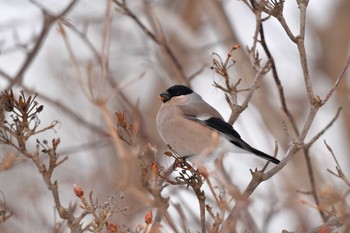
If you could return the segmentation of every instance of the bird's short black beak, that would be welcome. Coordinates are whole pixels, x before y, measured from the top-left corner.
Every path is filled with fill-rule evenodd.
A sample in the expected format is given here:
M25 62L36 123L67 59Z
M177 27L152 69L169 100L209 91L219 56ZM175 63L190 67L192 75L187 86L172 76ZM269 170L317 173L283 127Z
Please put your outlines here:
M164 91L166 92L162 92L159 97L163 103L168 102L166 101L170 100L171 96L168 92Z

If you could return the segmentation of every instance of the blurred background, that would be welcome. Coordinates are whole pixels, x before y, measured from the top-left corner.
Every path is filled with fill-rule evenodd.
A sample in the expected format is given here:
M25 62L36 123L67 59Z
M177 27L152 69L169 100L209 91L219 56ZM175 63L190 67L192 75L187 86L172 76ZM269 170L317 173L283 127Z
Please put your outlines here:
M40 116L42 126L49 125L54 119L61 122L58 128L36 136L28 142L31 148L35 148L35 141L60 137L61 143L58 152L63 155L68 155L69 159L55 170L54 179L58 180L62 204L67 206L78 201L73 191L73 184L79 184L88 193L91 189L102 203L113 195L120 197L119 206L128 208L127 213L113 216L113 222L126 229L133 229L143 222L143 216L149 207L133 194L125 183L142 190L140 179L139 152L150 145L158 150L147 150L142 159L146 163L154 160L166 167L172 164L172 158L164 158L165 147L156 130L155 119L160 103L158 96L160 92L172 85L180 83L189 85L228 120L231 112L223 92L212 85L214 81L223 84L223 80L211 69L214 52L224 60L233 45L238 44L242 47L232 53L236 62L229 71L232 84L241 79L240 88L249 88L255 75L245 47L252 45L256 25L255 16L243 2L234 0L126 1L128 8L156 39L149 35L122 9L112 2L109 13L106 1L79 0L63 15L51 22L48 15L60 15L71 1L52 1L0 0L0 89L13 88L16 95L21 89L28 93L39 93L38 101L45 106ZM248 211L253 215L258 232L280 232L284 229L288 231L304 232L321 224L322 220L310 191L310 183L304 155L298 153L283 170L261 185L252 195ZM306 30L306 48L312 82L317 95L324 97L332 86L344 65L350 50L350 32L348 24L350 20L350 1L319 1L309 1ZM321 108L308 134L306 141L323 129L336 114L338 107L343 106L340 116L332 126L311 148L310 155L316 180L317 192L325 209L342 207L342 211L348 213L348 198L345 194L349 188L338 178L330 174L327 169L335 170L336 164L324 144L324 139L331 146L346 176L350 175L349 164L350 108L349 93L349 72L329 102ZM13 215L10 219L0 225L0 232L67 232L67 227L58 231L55 226L60 220L55 210L52 198L35 166L27 159L8 167L2 166L0 173L0 188ZM277 88L271 74L267 73L248 106L235 122L234 127L248 143L266 153L273 154L275 141L279 144L278 158L282 159L295 136L281 107ZM277 20L272 17L264 22L265 38L275 62L285 94L287 103L299 129L303 127L309 108L298 51ZM110 117L117 123L114 112L125 112L128 121L133 123L137 129L130 155L132 162L126 165L121 161L112 141L106 134L108 127L104 114L93 99L106 99ZM163 192L164 197L171 196L170 212L178 220L174 205L180 205L185 211L192 232L199 231L198 216L199 212L194 194L185 187L169 186ZM262 168L265 163L253 156L241 155L225 156L225 168L235 185L242 191L252 178L249 169ZM293 33L297 36L299 28L299 10L295 1L285 1L284 16ZM5 158L10 152L18 156L18 152L0 144L0 159ZM239 226L239 232L252 230L243 219ZM240 92L237 102L243 102L246 92ZM208 166L214 180L216 166ZM262 49L258 46L262 61L267 61ZM126 182L123 175L126 170L130 176ZM176 63L169 54L168 47L172 50ZM103 64L109 64L102 69Z

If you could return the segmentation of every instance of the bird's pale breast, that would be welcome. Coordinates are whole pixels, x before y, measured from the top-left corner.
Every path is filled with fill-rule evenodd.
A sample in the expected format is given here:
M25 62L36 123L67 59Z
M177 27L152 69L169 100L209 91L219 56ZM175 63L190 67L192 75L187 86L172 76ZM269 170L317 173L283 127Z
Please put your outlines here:
M163 105L160 110L157 116L157 126L160 134L163 140L168 144L178 153L182 156L196 155L200 155L203 151L208 150L216 146L218 138L218 134L210 129L199 123L188 119L183 115L179 108L171 105Z

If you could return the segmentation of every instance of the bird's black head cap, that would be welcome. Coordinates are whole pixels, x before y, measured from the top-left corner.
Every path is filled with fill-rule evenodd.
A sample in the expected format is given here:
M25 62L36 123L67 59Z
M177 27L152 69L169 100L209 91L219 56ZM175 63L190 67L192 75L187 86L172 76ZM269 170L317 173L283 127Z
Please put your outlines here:
M189 87L182 85L174 85L166 90L166 91L161 93L160 96L160 97L163 102L164 103L168 101L173 97L179 96L186 95L193 93L193 92Z

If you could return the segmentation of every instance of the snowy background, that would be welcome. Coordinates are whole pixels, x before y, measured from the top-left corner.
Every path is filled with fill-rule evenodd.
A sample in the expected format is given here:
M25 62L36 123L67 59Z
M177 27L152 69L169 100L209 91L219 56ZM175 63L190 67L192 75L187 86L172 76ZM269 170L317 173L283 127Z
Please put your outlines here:
M69 159L54 171L54 179L58 180L63 205L79 202L73 191L74 182L83 187L87 194L91 189L102 203L111 195L124 195L119 205L128 207L128 213L113 216L111 221L122 228L134 230L136 226L144 222L143 217L147 209L155 206L141 202L125 185L121 176L122 164L110 139L104 135L107 125L99 108L86 97L86 92L92 85L96 96L108 97L107 106L113 119L114 111L125 111L130 120L137 120L139 125L138 146L142 148L148 143L159 149L155 154L148 152L144 157L145 161L157 160L164 166L171 166L172 160L161 155L165 147L156 131L155 117L160 104L158 94L171 85L181 82L181 76L164 49L145 35L138 25L119 8L112 3L108 52L102 51L106 38L104 30L106 15L106 1L79 0L68 13L54 23L44 37L39 49L24 72L21 80L12 86L10 80L16 77L28 58L27 53L33 49L43 28L43 8L51 15L60 14L70 1L50 1L0 0L0 90L12 87L17 95L19 90L39 94L38 101L45 106L40 116L43 127L58 119L61 123L55 131L48 131L33 138L27 144L34 149L36 137L41 140L60 137L61 143L58 152L63 155L69 155ZM219 1L161 1L126 1L129 9L153 32L160 38L164 37L181 65L186 78L200 70L199 74L189 81L191 87L227 119L231 112L222 92L213 86L213 80L223 84L222 79L210 68L214 52L225 58L232 45L240 44L242 48L232 53L236 64L228 71L233 84L241 77L241 88L249 88L255 74L246 55L246 47L252 45L256 21L254 15L242 1L229 0ZM298 153L281 172L259 186L251 197L248 210L257 225L249 229L243 216L237 231L254 230L260 232L280 232L284 229L288 231L304 232L323 223L312 196L301 192L309 192L311 188L303 153ZM312 82L317 95L324 97L335 81L344 65L350 50L350 31L348 26L350 7L350 1L337 1L315 0L309 2L307 17L306 48ZM346 176L350 175L349 166L350 106L349 95L349 73L332 98L319 112L309 131L306 142L327 125L334 116L339 106L343 107L340 116L329 130L311 147L310 155L314 169L318 195L327 210L341 206L347 214L348 202L337 202L329 197L336 194L348 199L344 194L349 188L339 179L327 172L327 168L335 171L335 163L324 145L323 139L331 146ZM13 216L5 222L0 224L0 232L61 232L55 228L60 221L51 196L32 162L27 159L7 169L2 168L0 172L0 189ZM279 144L278 158L282 159L294 136L290 127L288 136L284 124L286 118L281 110L277 88L269 72L247 108L233 125L244 139L253 146L269 154L273 154L275 141ZM266 41L275 60L278 72L285 92L286 100L299 128L303 127L308 110L308 105L298 51L276 19L272 17L264 23ZM175 222L180 222L181 217L174 208L178 203L184 210L188 227L193 233L200 230L198 219L199 210L197 200L191 189L179 186L170 186L164 189L163 197L171 197L169 211ZM253 156L231 154L224 159L225 169L230 175L232 182L243 192L251 178L249 169L262 168L265 162ZM285 1L284 16L293 33L297 36L299 28L299 11L296 1ZM126 170L132 175L129 181L142 190L138 162L135 156L133 166ZM78 76L59 28L62 24L69 43L80 68L81 81ZM108 54L108 78L103 81L99 65L99 57ZM19 153L5 146L0 145L0 158L4 158L9 153ZM215 184L217 168L212 164L207 164ZM88 78L91 63L95 68L92 72L95 76L91 82ZM244 99L245 93L241 92L238 97L239 103ZM261 57L266 61L262 48L258 47ZM213 198L208 196L208 203L214 205ZM166 222L162 222L164 229L170 229ZM62 232L68 232L68 228L61 228ZM204 183L204 188L209 195L208 188ZM224 196L231 195L222 190ZM228 208L234 206L234 200Z

